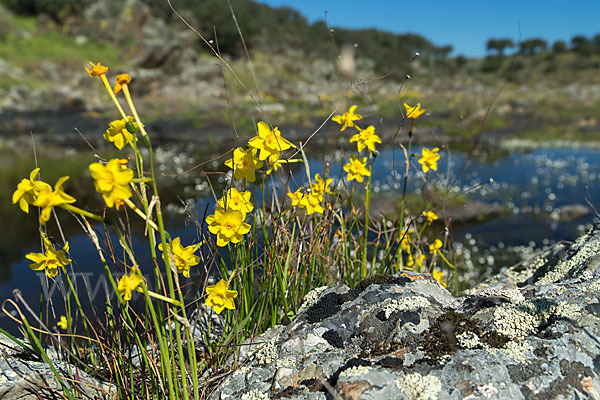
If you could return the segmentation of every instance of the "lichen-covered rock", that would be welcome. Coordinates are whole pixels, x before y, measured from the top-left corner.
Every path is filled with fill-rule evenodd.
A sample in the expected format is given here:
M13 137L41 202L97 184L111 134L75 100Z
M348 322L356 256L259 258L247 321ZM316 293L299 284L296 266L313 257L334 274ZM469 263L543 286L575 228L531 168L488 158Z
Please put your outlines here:
M343 286L318 290L307 296L307 302L289 326L273 328L255 340L242 354L244 367L232 373L213 393L211 399L409 399L600 399L600 224L572 245L559 245L537 258L502 273L459 298L455 298L428 275L404 272L391 276L380 276L366 280L353 289Z

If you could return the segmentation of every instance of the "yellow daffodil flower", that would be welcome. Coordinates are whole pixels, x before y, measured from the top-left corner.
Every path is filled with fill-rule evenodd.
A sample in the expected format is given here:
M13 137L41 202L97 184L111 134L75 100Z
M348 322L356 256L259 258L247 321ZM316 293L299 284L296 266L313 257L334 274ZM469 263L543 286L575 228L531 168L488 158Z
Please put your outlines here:
M63 330L67 330L68 328L68 322L66 316L62 315L57 323L57 326Z
M200 257L194 254L198 250L199 246L198 244L185 247L181 245L180 237L176 237L176 238L172 240L170 248L172 256L173 256L178 273L182 273L184 277L189 278L190 276L190 267L197 265L200 261ZM161 242L158 246L160 251L164 251L163 247Z
M356 180L359 182L363 182L365 176L370 176L370 171L366 167L367 161L366 157L359 159L355 156L357 155L352 155L350 161L344 167L344 171L346 171L348 175L348 181Z
M337 115L331 118L336 123L343 125L340 131L344 131L348 127L355 127L354 121L359 120L363 118L361 115L353 113L357 108L356 104L350 107L349 112L346 112L342 115Z
M245 215L250 212L255 208L250 200L251 196L250 191L239 192L236 188L232 188L227 191L226 197L221 198L218 202L218 206L224 209L227 208L240 211Z
M28 266L33 270L37 271L44 270L48 277L53 278L58 274L58 267L65 267L72 261L66 257L66 254L69 250L68 242L66 242L63 250L56 250L52 244L46 236L43 236L43 240L45 251L44 253L28 253L25 257L34 262Z
M287 150L293 146L288 140L282 137L277 127L275 127L272 131L266 123L261 121L257 125L258 131L258 135L250 139L248 145L260 151L258 159L263 160L269 158L269 162L274 163L279 159L280 151Z
M30 174L29 179L22 179L12 197L12 203L14 204L19 203L19 206L23 212L28 213L29 209L29 204L33 204L37 197L37 195L42 189L46 187L51 190L50 185L42 181L35 180L40 169L41 168L35 168Z
M131 76L128 74L118 74L116 78L116 82L113 90L114 94L118 94L118 92L122 89L123 85L125 85L129 84L131 80Z
M218 206L214 215L207 216L206 221L210 232L217 235L217 245L222 247L230 243L237 243L241 241L244 235L250 231L251 226L244 221L245 216L240 210L224 209Z
M133 178L134 174L132 170L122 168L119 159L112 159L105 165L98 163L94 163L89 166L90 172L95 181L94 183L97 192L101 193L108 207L119 206L132 195L129 185Z
M234 149L233 157L225 162L226 166L234 170L234 179L245 179L249 182L255 182L256 179L255 174L256 169L263 167L263 162L256 158L256 154L257 150L253 148L247 149L240 148Z
M304 196L303 200L300 205L307 209L307 213L309 215L315 213L315 212L321 214L325 211L321 204L319 196L313 193L310 193Z
M443 244L441 240L440 239L436 239L433 243L429 245L429 252L432 254L436 253L440 249L442 248Z
M131 301L131 292L135 290L142 282L142 278L135 273L133 270L129 275L123 275L118 282L117 290L119 295L126 301Z
M228 289L228 284L225 280L220 280L217 284L208 286L206 289L207 297L205 301L205 305L209 307L213 307L214 311L219 315L225 308L230 309L235 309L235 303L233 299L237 297L238 294L237 291Z
M41 211L39 219L40 224L43 225L49 220L51 211L54 206L58 206L75 202L75 198L65 193L62 187L65 181L69 179L68 175L60 178L55 185L54 190L48 185L40 185L35 199L33 205L41 208Z
M425 221L429 224L434 221L438 219L438 216L432 211L424 211L423 210L422 215L426 217L427 221Z
M315 176L315 183L311 184L311 192L318 197L320 201L324 201L324 195L328 193L332 193L330 186L334 179L328 178L325 182L321 177L318 172Z
M292 206L299 206L301 202L302 202L305 195L302 191L303 190L299 188L294 192L292 194L290 191L287 195L291 198L292 202Z
M357 144L358 152L361 152L364 148L368 148L371 152L375 152L375 144L378 143L382 144L382 142L379 136L375 134L375 127L371 125L365 129L361 130L350 139L350 143L356 142Z
M406 110L407 115L405 116L408 118L416 119L424 113L426 112L426 109L421 109L420 107L420 103L417 104L417 106L412 107L405 103L404 102L404 106Z
M441 156L438 154L439 148L435 148L431 150L427 148L423 148L422 153L418 161L422 166L423 172L428 172L430 168L436 172L438 167L437 163Z
M104 66L103 67L99 61L95 66L92 62L89 62L90 66L91 64L91 69L85 68L85 69L91 77L104 75L108 70L108 67Z
M105 140L113 143L119 150L123 149L126 145L130 143L134 140L137 141L137 136L129 132L126 127L126 123L131 122L134 126L136 133L139 129L139 126L132 116L128 116L127 119L116 120L109 123L109 128L105 132L103 136Z
M438 271L435 267L432 272L432 275L435 280L441 285L445 288L446 286L447 288L447 282L443 279L444 273L444 271Z

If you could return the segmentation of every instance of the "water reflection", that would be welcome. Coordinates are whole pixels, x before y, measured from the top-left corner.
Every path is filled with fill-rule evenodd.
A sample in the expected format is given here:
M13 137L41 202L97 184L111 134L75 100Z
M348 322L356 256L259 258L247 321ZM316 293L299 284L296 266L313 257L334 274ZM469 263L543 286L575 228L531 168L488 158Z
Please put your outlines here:
M583 213L562 221L556 210L576 203L586 206L586 198L594 204L599 200L600 150L586 149L547 148L522 152L514 151L510 152L488 149L471 154L455 151L442 151L437 174L429 174L428 179L434 184L465 196L468 201L479 200L504 207L505 211L501 217L474 224L463 225L456 223L451 226L457 252L463 259L474 279L478 279L516 261L525 254L562 240L573 240L597 218L593 212ZM10 297L12 289L20 288L28 301L39 302L40 276L29 269L25 254L40 251L36 213L22 214L15 205L10 207L0 207L5 233L0 249L0 298ZM197 171L173 178L162 177L169 184L160 192L164 197L165 209L180 210L182 205L178 196L193 200L190 204L197 219L202 221L206 211L212 214L214 203L206 178ZM93 287L104 273L95 248L74 219L63 210L58 210L62 229L71 246L71 258L78 263L76 267L87 274ZM404 155L399 149L383 151L377 158L373 172L373 189L377 196L391 198L401 190L399 185L404 169ZM342 167L351 152L335 151L310 160L311 174L323 173L326 163L330 163L330 176L336 178L344 175ZM169 214L167 227L173 235L181 236L184 243L195 243L200 240L197 227L185 215ZM195 162L193 155L176 148L159 154L163 159L161 171L184 172L188 165ZM92 185L88 177L73 177L69 188L81 204L88 204L101 210L93 190L79 188ZM143 223L137 222L132 225L135 255L142 266L151 262L147 242L143 236ZM426 177L420 172L411 170L409 192L420 193ZM288 182L294 190L294 180L275 177L267 180L267 194L274 186L280 188ZM296 163L292 171L296 183L301 183L306 178L301 165ZM226 173L213 176L213 183L217 192L227 179ZM10 188L4 191L12 193L20 175L14 172ZM223 171L222 163L216 161L207 167ZM177 165L174 170L169 170L168 161L174 161ZM26 176L30 168L26 167L20 176ZM59 231L51 224L50 229L56 235ZM0 326L5 325L6 317L1 317ZM414 153L421 153L421 147L413 148ZM260 190L254 187L255 196L260 196Z

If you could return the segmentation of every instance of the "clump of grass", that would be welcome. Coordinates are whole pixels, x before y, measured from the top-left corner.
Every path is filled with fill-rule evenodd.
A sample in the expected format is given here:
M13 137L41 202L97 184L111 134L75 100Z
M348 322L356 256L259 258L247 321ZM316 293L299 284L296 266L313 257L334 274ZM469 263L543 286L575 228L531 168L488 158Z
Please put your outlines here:
M306 155L307 143L291 143L271 122L257 122L256 135L236 146L223 162L228 169L226 188L214 190L215 204L201 221L196 219L199 241L187 244L166 229L155 169L151 137L137 111L129 89L130 75L119 75L111 86L105 65L90 63L89 76L100 78L121 118L110 122L103 137L118 149L119 155L109 159L103 157L87 166L105 206L101 212L92 212L64 189L69 176L60 176L53 186L46 182L46 170L35 167L19 184L11 200L25 212L38 208L42 253L28 253L32 269L45 272L49 283L61 278L71 290L61 293L65 314L28 315L20 309L28 306L11 303L18 310L16 319L32 347L50 363L41 342L54 342L67 360L95 377L102 370L102 379L109 379L120 398L200 399L214 382L198 379L208 373L216 374L229 366L227 362L244 341L294 317L307 293L318 286L344 283L353 286L368 278L397 272L403 269L430 273L445 287L451 274L457 289L457 274L448 254L448 236L425 238L424 232L438 217L427 202L416 216L409 216L408 174L415 167L427 183L438 169L439 148L424 148L419 155L411 151L415 121L427 110L406 104L403 120L410 119L409 142L405 148L399 220L394 224L370 217L371 175L381 141L372 125L364 127L356 105L331 119L341 125L341 135L357 148L343 168L345 178L335 183L328 170L311 171ZM99 302L85 289L77 286L77 269L69 253L69 245L60 228L55 232L47 223L58 207L70 211L95 246L110 286L106 293L103 316L84 307L85 302ZM151 254L151 265L142 265L131 232L131 219L140 217ZM77 398L77 379L66 382L56 373L64 397ZM283 181L283 192L266 193L269 180ZM302 165L306 180L293 174L289 166L295 163ZM203 268L203 282L192 279L197 269ZM78 180L75 190L82 193L85 182ZM76 350L84 345L88 350L84 358ZM195 280L200 290L188 290Z

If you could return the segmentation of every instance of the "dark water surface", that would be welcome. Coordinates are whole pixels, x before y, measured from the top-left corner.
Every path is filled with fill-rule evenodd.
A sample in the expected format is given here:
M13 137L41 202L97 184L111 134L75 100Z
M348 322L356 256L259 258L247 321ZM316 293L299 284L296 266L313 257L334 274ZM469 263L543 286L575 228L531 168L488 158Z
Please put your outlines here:
M587 205L586 198L595 206L600 205L600 150L581 148L546 148L525 151L487 150L471 154L442 150L437 174L430 173L427 179L432 183L464 194L470 200L480 200L505 207L503 216L479 223L465 225L455 224L452 229L455 249L476 281L540 249L561 240L573 240L597 219L592 209L587 215L565 221L554 218L558 207L576 204ZM40 252L39 241L34 238L12 246L9 252L0 255L0 260L5 262L0 290L0 298L12 297L12 289L19 288L27 300L36 306L40 301L40 291L43 274L30 270L26 254L30 252ZM71 257L83 273L78 278L86 280L92 292L102 297L105 283L104 271L90 238L74 230L67 232ZM400 192L399 182L404 170L404 157L401 151L385 150L378 156L374 167L373 190L376 196L392 196ZM173 215L169 219L167 228L174 236L181 236L184 244L196 243L199 239L198 229L184 216ZM312 175L318 172L323 175L325 162L330 162L330 177L337 178L342 177L341 169L350 153L333 152L310 162ZM207 207L210 214L214 209L206 184L197 178L196 183L182 197L196 197L194 212L200 221ZM134 242L137 261L142 265L149 264L150 256L146 238L135 235ZM413 168L410 174L410 192L419 192L425 181L424 175ZM8 329L13 323L3 314L0 318L0 327ZM306 178L298 163L293 175L298 181ZM267 180L268 186L277 185L278 177ZM60 242L57 231L53 231L56 241ZM412 151L419 154L422 148L416 147ZM35 233L35 224L28 234ZM15 206L14 213L20 213L19 209ZM7 188L11 193L15 188Z

